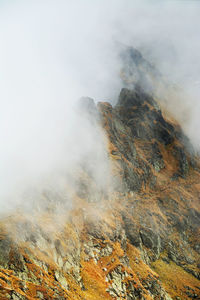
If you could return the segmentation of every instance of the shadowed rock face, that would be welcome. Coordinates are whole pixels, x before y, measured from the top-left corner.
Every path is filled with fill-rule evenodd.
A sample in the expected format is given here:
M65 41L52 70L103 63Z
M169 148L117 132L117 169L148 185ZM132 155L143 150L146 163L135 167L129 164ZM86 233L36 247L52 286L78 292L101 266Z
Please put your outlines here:
M175 130L173 126L169 123L165 121L160 110L158 106L151 96L145 93L141 88L137 86L134 90L122 89L117 106L119 106L118 111L119 115L123 120L126 125L130 128L134 137L139 138L150 141L153 139L166 145L172 144L174 140L175 134Z
M186 151L186 147L192 149L189 141L177 124L173 125L165 120L159 107L152 97L144 92L139 86L135 90L122 89L116 107L104 108L101 103L99 106L107 120L105 121L110 140L115 149L111 151L113 155L122 157L119 161L123 173L124 181L130 190L135 191L139 191L144 183L145 186L148 182L152 188L156 180L153 170L158 172L166 168L165 163L163 158L162 149L171 155L176 166L172 175L173 180L179 177L184 177L189 171L191 165L195 164L194 160ZM142 142L141 153L136 150ZM126 164L128 160L130 164Z
M200 159L187 151L192 147L178 124L173 120L164 117L161 109L152 96L137 85L132 89L122 88L116 107L112 107L110 103L100 103L96 106L91 98L82 99L81 108L95 126L100 121L108 141L107 150L112 169L111 173L113 188L102 192L97 202L90 200L100 194L92 184L92 179L88 180L87 168L80 166L80 176L76 169L77 188L74 192L74 202L70 211L60 210L59 215L55 215L51 200L51 210L37 217L37 224L32 222L28 215L17 214L0 221L0 299L85 299L89 300L108 299L158 299L162 300L179 299L199 299L200 233ZM137 65L142 56L135 52ZM63 225L59 227L55 226L61 218ZM94 196L91 195L91 185ZM51 230L53 223L55 228Z

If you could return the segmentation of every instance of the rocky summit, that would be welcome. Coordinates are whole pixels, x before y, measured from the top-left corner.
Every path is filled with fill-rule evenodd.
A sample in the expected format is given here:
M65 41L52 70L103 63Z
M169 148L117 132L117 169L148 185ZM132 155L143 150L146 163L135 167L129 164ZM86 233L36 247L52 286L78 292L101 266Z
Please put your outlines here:
M155 101L154 93L142 88L141 79L131 86L122 88L117 102L114 106L106 102L100 102L96 105L91 98L83 98L80 105L93 125L100 124L104 131L107 148L107 156L111 170L107 189L95 189L95 185L89 169L83 164L77 177L77 189L73 191L73 202L70 208L61 210L57 215L51 201L48 209L41 213L35 223L28 214L22 214L18 211L9 216L1 219L0 228L0 299L78 299L82 300L115 299L160 299L165 300L200 299L200 201L200 160L180 126L166 111L161 110L162 105ZM142 59L141 55L135 52L136 64ZM53 226L61 220L61 226Z

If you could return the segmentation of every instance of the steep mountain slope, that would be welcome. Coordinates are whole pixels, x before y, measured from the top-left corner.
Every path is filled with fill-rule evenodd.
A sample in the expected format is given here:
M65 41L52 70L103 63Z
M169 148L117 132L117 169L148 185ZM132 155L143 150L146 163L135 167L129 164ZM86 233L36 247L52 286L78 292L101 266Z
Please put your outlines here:
M19 213L1 220L0 229L0 299L143 299L200 299L199 269L200 263L200 205L199 201L200 191L200 160L195 156L189 141L182 131L178 123L168 115L164 115L152 95L142 88L140 82L134 82L132 89L122 88L117 104L113 107L110 103L101 102L96 106L90 98L82 99L82 108L94 125L98 121L104 129L107 140L107 151L112 170L107 190L100 191L94 188L93 180L87 166L81 166L77 181L79 183L73 197L72 210L60 210L59 215L55 214L51 202L51 208L37 215L34 221L31 215ZM57 226L60 219L62 224Z

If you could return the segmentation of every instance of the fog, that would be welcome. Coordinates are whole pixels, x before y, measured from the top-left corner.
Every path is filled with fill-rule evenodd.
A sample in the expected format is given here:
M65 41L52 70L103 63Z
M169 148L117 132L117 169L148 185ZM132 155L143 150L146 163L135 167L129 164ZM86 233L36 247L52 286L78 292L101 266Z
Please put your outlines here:
M92 173L99 185L103 188L105 184L105 174L109 177L109 164L106 153L106 139L100 128L92 125L88 119L84 117L81 111L76 109L76 102L82 96L89 96L98 101L107 101L115 103L122 86L119 74L122 63L119 57L121 45L137 47L164 75L171 82L182 87L186 96L174 102L169 101L169 109L182 120L187 120L185 129L197 148L200 143L199 128L200 62L199 58L200 48L199 30L200 26L200 1L124 1L120 0L98 1L41 0L17 1L0 1L0 108L0 198L1 212L5 212L19 205L29 206L35 199L29 200L28 191L47 187L54 190L59 187L66 192L66 176L83 158L95 156L95 161L92 165ZM186 110L179 107L187 108L187 119L183 115Z

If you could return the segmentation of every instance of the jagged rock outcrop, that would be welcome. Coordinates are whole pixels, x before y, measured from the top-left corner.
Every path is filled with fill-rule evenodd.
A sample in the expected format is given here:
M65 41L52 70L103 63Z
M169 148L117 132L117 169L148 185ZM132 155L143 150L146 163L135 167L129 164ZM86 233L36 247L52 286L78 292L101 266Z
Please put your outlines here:
M1 220L0 229L0 299L85 299L89 300L108 299L158 299L162 300L179 299L200 299L199 279L200 253L200 205L199 201L200 191L200 158L194 156L190 143L177 122L163 114L161 108L151 95L137 83L132 89L125 88L121 90L117 104L113 106L109 103L100 103L96 106L91 98L84 99L83 110L94 126L99 122L103 128L108 142L108 155L112 169L112 189L101 191L97 190L98 198L95 194L95 186L88 174L91 170L84 165L79 166L82 171L80 179L77 175L77 188L74 192L74 202L68 211L62 209L56 216L51 201L51 209L40 214L35 222L27 215L17 214ZM136 51L136 65L141 57ZM63 223L56 227L58 217Z

